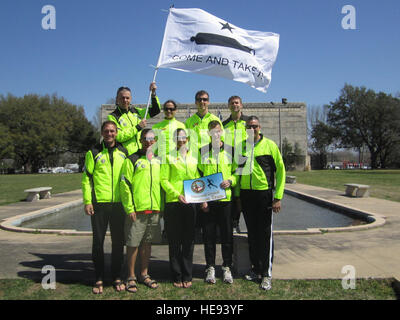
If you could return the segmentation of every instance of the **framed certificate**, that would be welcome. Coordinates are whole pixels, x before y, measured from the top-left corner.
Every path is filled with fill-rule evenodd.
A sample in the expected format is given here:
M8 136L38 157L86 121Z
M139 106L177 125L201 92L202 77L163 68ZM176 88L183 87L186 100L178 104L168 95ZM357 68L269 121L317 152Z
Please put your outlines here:
M188 203L199 203L217 200L226 199L226 191L220 187L221 182L222 184L223 178L222 173L217 173L215 174L196 179L184 181L184 188L185 198Z

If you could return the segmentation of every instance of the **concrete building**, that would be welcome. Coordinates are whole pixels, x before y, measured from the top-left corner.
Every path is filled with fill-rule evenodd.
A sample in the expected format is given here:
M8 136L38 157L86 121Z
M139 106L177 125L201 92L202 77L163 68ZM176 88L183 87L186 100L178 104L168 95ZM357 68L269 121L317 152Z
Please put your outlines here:
M309 159L307 155L307 108L305 103L301 102L289 102L285 104L276 102L272 103L243 103L243 113L248 116L253 115L257 116L260 120L263 134L270 139L276 142L277 145L286 138L293 147L297 142L303 154L303 160L295 168L301 170L309 166ZM195 104L178 104L178 111L176 115L176 119L183 122L197 111ZM210 112L216 115L221 114L222 120L228 118L230 114L227 103L211 103L209 107ZM108 114L115 109L115 104L104 104L101 109L102 115L102 121L106 120ZM148 127L162 120L164 116L163 112L153 118L148 120ZM280 118L281 127L279 131L279 116ZM147 105L140 105L139 106L144 107Z

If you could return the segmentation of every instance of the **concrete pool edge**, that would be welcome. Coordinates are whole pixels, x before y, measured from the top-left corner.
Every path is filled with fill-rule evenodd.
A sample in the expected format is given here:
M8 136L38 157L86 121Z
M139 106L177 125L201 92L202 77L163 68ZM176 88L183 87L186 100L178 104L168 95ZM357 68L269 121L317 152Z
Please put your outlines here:
M382 226L386 223L385 217L381 215L334 202L304 193L303 192L285 189L286 193L309 202L333 209L337 210L345 211L346 214L354 218L360 219L369 222L366 224L345 227L319 228L309 228L301 230L273 230L274 235L300 235L321 234L329 232L348 232L365 230ZM46 208L4 219L0 224L0 228L9 231L26 233L43 234L72 235L89 236L93 235L91 231L79 231L71 229L37 229L20 227L21 223L28 220L53 213L66 208L84 204L83 203L82 199L71 201L58 205ZM247 237L247 234L236 234L233 236L242 237ZM106 235L110 235L108 231Z
M4 219L0 224L0 228L4 230L16 232L28 233L39 234L46 234L69 235L92 235L92 232L84 231L79 231L72 229L46 229L30 228L20 227L21 224L26 221L51 214L67 208L78 206L83 204L83 200L81 199L79 200L75 200L54 206L38 210L8 218Z
M348 205L342 204L332 201L314 196L298 191L290 190L285 188L285 193L318 205L329 208L336 211L344 211L344 215L345 214L355 219L366 221L368 223L360 225L343 227L322 228L308 228L305 234L320 234L330 232L346 232L366 230L383 226L386 222L386 217L383 215L368 211L352 207ZM276 234L293 234L292 230L287 231L285 230L273 232ZM305 230L298 230L301 231L295 234L302 234Z

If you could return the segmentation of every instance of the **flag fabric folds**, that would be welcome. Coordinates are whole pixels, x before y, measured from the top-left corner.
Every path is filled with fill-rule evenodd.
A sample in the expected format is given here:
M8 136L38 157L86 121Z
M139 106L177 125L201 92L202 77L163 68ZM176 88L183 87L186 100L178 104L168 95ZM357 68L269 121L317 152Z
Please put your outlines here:
M279 34L268 32L246 30L238 27L203 10L194 8L186 9L171 8L169 12L157 67L162 68L169 68L187 72L191 72L221 77L245 83L258 90L266 92L271 80L271 72L277 56L279 47Z

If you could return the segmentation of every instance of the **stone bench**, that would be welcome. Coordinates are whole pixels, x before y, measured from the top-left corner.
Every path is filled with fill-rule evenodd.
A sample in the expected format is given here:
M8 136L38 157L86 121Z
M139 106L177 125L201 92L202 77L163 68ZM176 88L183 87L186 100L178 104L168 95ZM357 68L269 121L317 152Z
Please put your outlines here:
M52 187L39 187L37 188L33 188L24 190L24 192L28 193L26 200L26 201L30 202L34 201L38 201L40 199L47 199L51 198L51 193Z
M345 184L346 188L345 192L347 196L356 197L368 197L369 195L369 190L370 186L369 185L355 184Z

